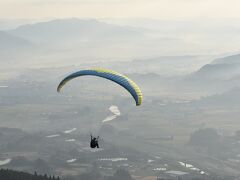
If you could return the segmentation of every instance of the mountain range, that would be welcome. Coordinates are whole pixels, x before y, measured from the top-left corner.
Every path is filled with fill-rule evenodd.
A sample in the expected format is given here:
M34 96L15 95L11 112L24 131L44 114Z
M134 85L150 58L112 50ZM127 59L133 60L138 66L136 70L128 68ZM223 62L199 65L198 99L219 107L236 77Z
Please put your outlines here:
M48 45L48 44L67 43L65 42L72 43L88 43L93 41L97 42L106 41L130 41L136 38L145 36L135 28L113 25L91 19L89 20L85 20L73 18L73 19L54 20L46 22L42 22L34 24L23 25L13 30L10 30L9 33L26 39L36 43L42 43Z

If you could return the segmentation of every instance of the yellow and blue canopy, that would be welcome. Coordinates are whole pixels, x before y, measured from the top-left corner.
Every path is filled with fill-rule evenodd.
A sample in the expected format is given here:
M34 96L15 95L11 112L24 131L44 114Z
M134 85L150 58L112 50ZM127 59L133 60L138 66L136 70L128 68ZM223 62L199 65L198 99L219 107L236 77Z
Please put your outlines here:
M112 81L118 84L123 87L131 94L135 101L137 106L140 106L142 103L142 93L140 89L136 83L126 76L114 71L105 69L90 69L88 70L83 70L75 72L64 78L60 83L57 89L58 92L60 92L61 88L69 81L75 78L88 75L101 77Z

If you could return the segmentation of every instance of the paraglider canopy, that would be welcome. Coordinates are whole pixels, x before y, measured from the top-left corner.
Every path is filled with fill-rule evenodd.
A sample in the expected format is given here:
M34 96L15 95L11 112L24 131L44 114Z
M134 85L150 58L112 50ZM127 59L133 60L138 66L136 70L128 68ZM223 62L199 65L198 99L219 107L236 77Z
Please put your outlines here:
M126 76L114 71L105 69L90 69L88 70L81 70L71 74L66 77L62 80L58 86L57 91L60 92L63 86L69 81L75 78L88 75L101 77L112 81L118 84L123 87L131 94L135 101L137 106L140 106L142 103L142 93L140 89L136 83Z

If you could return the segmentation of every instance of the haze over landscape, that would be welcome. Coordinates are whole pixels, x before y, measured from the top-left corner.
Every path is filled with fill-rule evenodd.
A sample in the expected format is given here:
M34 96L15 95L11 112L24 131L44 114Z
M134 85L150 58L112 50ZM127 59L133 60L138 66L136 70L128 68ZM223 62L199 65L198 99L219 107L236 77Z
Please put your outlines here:
M10 1L0 1L0 166L0 177L10 174L27 178L41 178L45 180L53 178L71 180L173 180L177 179L220 180L237 180L240 176L240 53L239 49L240 41L240 14L237 1L232 0L228 1L205 0L201 1L175 0L168 1L160 0L119 1L115 0L69 0L53 1L37 0L14 0ZM141 106L136 107L131 95L123 88L110 81L94 77L77 78L67 84L61 93L57 93L57 86L62 79L71 73L79 70L92 68L111 69L126 75L138 84L143 94L143 101ZM98 149L89 148L90 134L100 136Z

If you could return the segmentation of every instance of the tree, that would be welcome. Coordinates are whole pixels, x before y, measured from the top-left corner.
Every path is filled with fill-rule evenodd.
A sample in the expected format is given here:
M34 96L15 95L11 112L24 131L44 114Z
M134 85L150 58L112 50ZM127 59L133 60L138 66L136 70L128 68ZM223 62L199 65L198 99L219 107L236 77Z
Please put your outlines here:
M215 129L209 128L205 128L207 129L200 129L192 133L190 137L189 144L194 146L211 147L215 146L219 143L220 139L220 136Z
M240 130L239 130L235 132L235 137L236 139L240 139Z
M118 169L113 176L108 178L108 180L133 180L131 176L128 171L127 171L123 169Z

